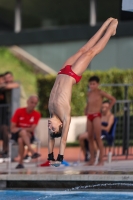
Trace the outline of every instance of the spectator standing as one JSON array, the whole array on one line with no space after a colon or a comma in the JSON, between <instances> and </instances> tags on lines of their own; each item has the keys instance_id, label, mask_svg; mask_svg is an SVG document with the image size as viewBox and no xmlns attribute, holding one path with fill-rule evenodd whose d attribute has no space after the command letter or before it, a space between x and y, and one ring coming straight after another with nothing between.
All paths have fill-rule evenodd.
<instances>
[{"instance_id":1,"label":"spectator standing","mask_svg":"<svg viewBox=\"0 0 133 200\"><path fill-rule=\"evenodd\" d=\"M9 132L7 112L7 107L5 106L6 102L5 93L5 85L4 74L0 74L0 140L2 140L2 153L1 151L0 156L4 158L8 156L8 146L10 134Z\"/></svg>"},{"instance_id":2,"label":"spectator standing","mask_svg":"<svg viewBox=\"0 0 133 200\"><path fill-rule=\"evenodd\" d=\"M17 109L13 116L11 120L11 127L12 139L18 142L19 148L20 159L19 163L16 167L17 169L22 168L24 168L23 164L24 152L24 146L27 145L28 149L31 153L32 154L31 158L37 158L41 155L39 154L34 152L34 151L31 147L31 143L33 142L34 138L34 131L37 125L40 118L40 113L34 110L37 105L38 101L38 97L34 95L32 97L31 95L27 101L27 107Z\"/></svg>"},{"instance_id":3,"label":"spectator standing","mask_svg":"<svg viewBox=\"0 0 133 200\"><path fill-rule=\"evenodd\" d=\"M3 142L2 153L1 151L0 156L4 158L8 157L8 149L9 139L10 135L9 128L7 125L3 124L1 125L0 126L0 140L4 141Z\"/></svg>"},{"instance_id":4,"label":"spectator standing","mask_svg":"<svg viewBox=\"0 0 133 200\"><path fill-rule=\"evenodd\" d=\"M4 75L2 74L0 74L0 104L5 104L6 103L5 98L5 90L4 92L5 84Z\"/></svg>"},{"instance_id":5,"label":"spectator standing","mask_svg":"<svg viewBox=\"0 0 133 200\"><path fill-rule=\"evenodd\" d=\"M4 75L5 84L4 88L9 91L5 93L7 94L6 95L7 103L10 103L11 101L11 95L10 90L16 88L20 88L20 107L25 107L26 105L26 98L27 100L26 95L24 89L22 85L23 84L17 83L19 82L14 81L14 77L12 72L8 71L9 72L5 72Z\"/></svg>"}]
</instances>

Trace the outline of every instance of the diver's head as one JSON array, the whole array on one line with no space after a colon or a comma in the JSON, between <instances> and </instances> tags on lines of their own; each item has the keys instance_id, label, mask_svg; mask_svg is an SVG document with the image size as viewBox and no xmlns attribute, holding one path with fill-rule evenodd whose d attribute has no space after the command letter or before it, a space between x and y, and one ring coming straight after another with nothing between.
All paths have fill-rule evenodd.
<instances>
[{"instance_id":1,"label":"diver's head","mask_svg":"<svg viewBox=\"0 0 133 200\"><path fill-rule=\"evenodd\" d=\"M54 117L53 117L49 119L48 122L48 126L49 132L51 137L56 138L57 137L61 137L62 131L62 123L58 118Z\"/></svg>"}]
</instances>

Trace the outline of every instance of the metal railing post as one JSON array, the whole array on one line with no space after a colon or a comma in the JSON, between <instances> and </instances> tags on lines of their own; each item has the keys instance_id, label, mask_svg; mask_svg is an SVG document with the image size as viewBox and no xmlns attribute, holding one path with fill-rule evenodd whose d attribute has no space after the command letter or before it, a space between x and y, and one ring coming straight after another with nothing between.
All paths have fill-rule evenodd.
<instances>
[{"instance_id":1,"label":"metal railing post","mask_svg":"<svg viewBox=\"0 0 133 200\"><path fill-rule=\"evenodd\" d=\"M129 145L130 131L130 101L127 106L127 139L126 137L127 141L126 139L127 142L126 147L127 145L126 158L128 158L129 150Z\"/></svg>"}]
</instances>

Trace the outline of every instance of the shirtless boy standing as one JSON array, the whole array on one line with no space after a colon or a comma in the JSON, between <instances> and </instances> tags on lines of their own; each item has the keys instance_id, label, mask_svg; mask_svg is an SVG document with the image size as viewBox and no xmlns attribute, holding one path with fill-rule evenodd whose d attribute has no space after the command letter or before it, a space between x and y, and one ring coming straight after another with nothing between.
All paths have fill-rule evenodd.
<instances>
[{"instance_id":1,"label":"shirtless boy standing","mask_svg":"<svg viewBox=\"0 0 133 200\"><path fill-rule=\"evenodd\" d=\"M99 85L100 79L96 76L92 76L89 80L89 87L90 91L88 93L88 102L85 111L86 114L88 119L87 124L88 133L89 137L89 145L91 157L89 163L86 165L94 165L95 161L94 152L94 137L96 138L97 144L100 151L100 154L99 161L98 165L103 165L103 144L101 138L101 110L103 98L110 100L110 105L109 109L111 109L115 103L116 101L116 99L114 97L99 89Z\"/></svg>"}]
</instances>

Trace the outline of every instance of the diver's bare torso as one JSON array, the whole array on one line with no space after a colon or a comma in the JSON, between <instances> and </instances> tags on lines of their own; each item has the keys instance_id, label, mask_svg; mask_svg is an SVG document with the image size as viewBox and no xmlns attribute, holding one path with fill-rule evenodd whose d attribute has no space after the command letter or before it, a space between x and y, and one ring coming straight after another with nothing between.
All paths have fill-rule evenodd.
<instances>
[{"instance_id":1,"label":"diver's bare torso","mask_svg":"<svg viewBox=\"0 0 133 200\"><path fill-rule=\"evenodd\" d=\"M48 106L51 117L52 115L56 115L62 122L66 115L70 115L71 107L70 109L70 104L72 91L72 87L75 82L75 81L72 77L65 75L62 74L57 76L55 83L53 87L50 95L49 102Z\"/></svg>"}]
</instances>

